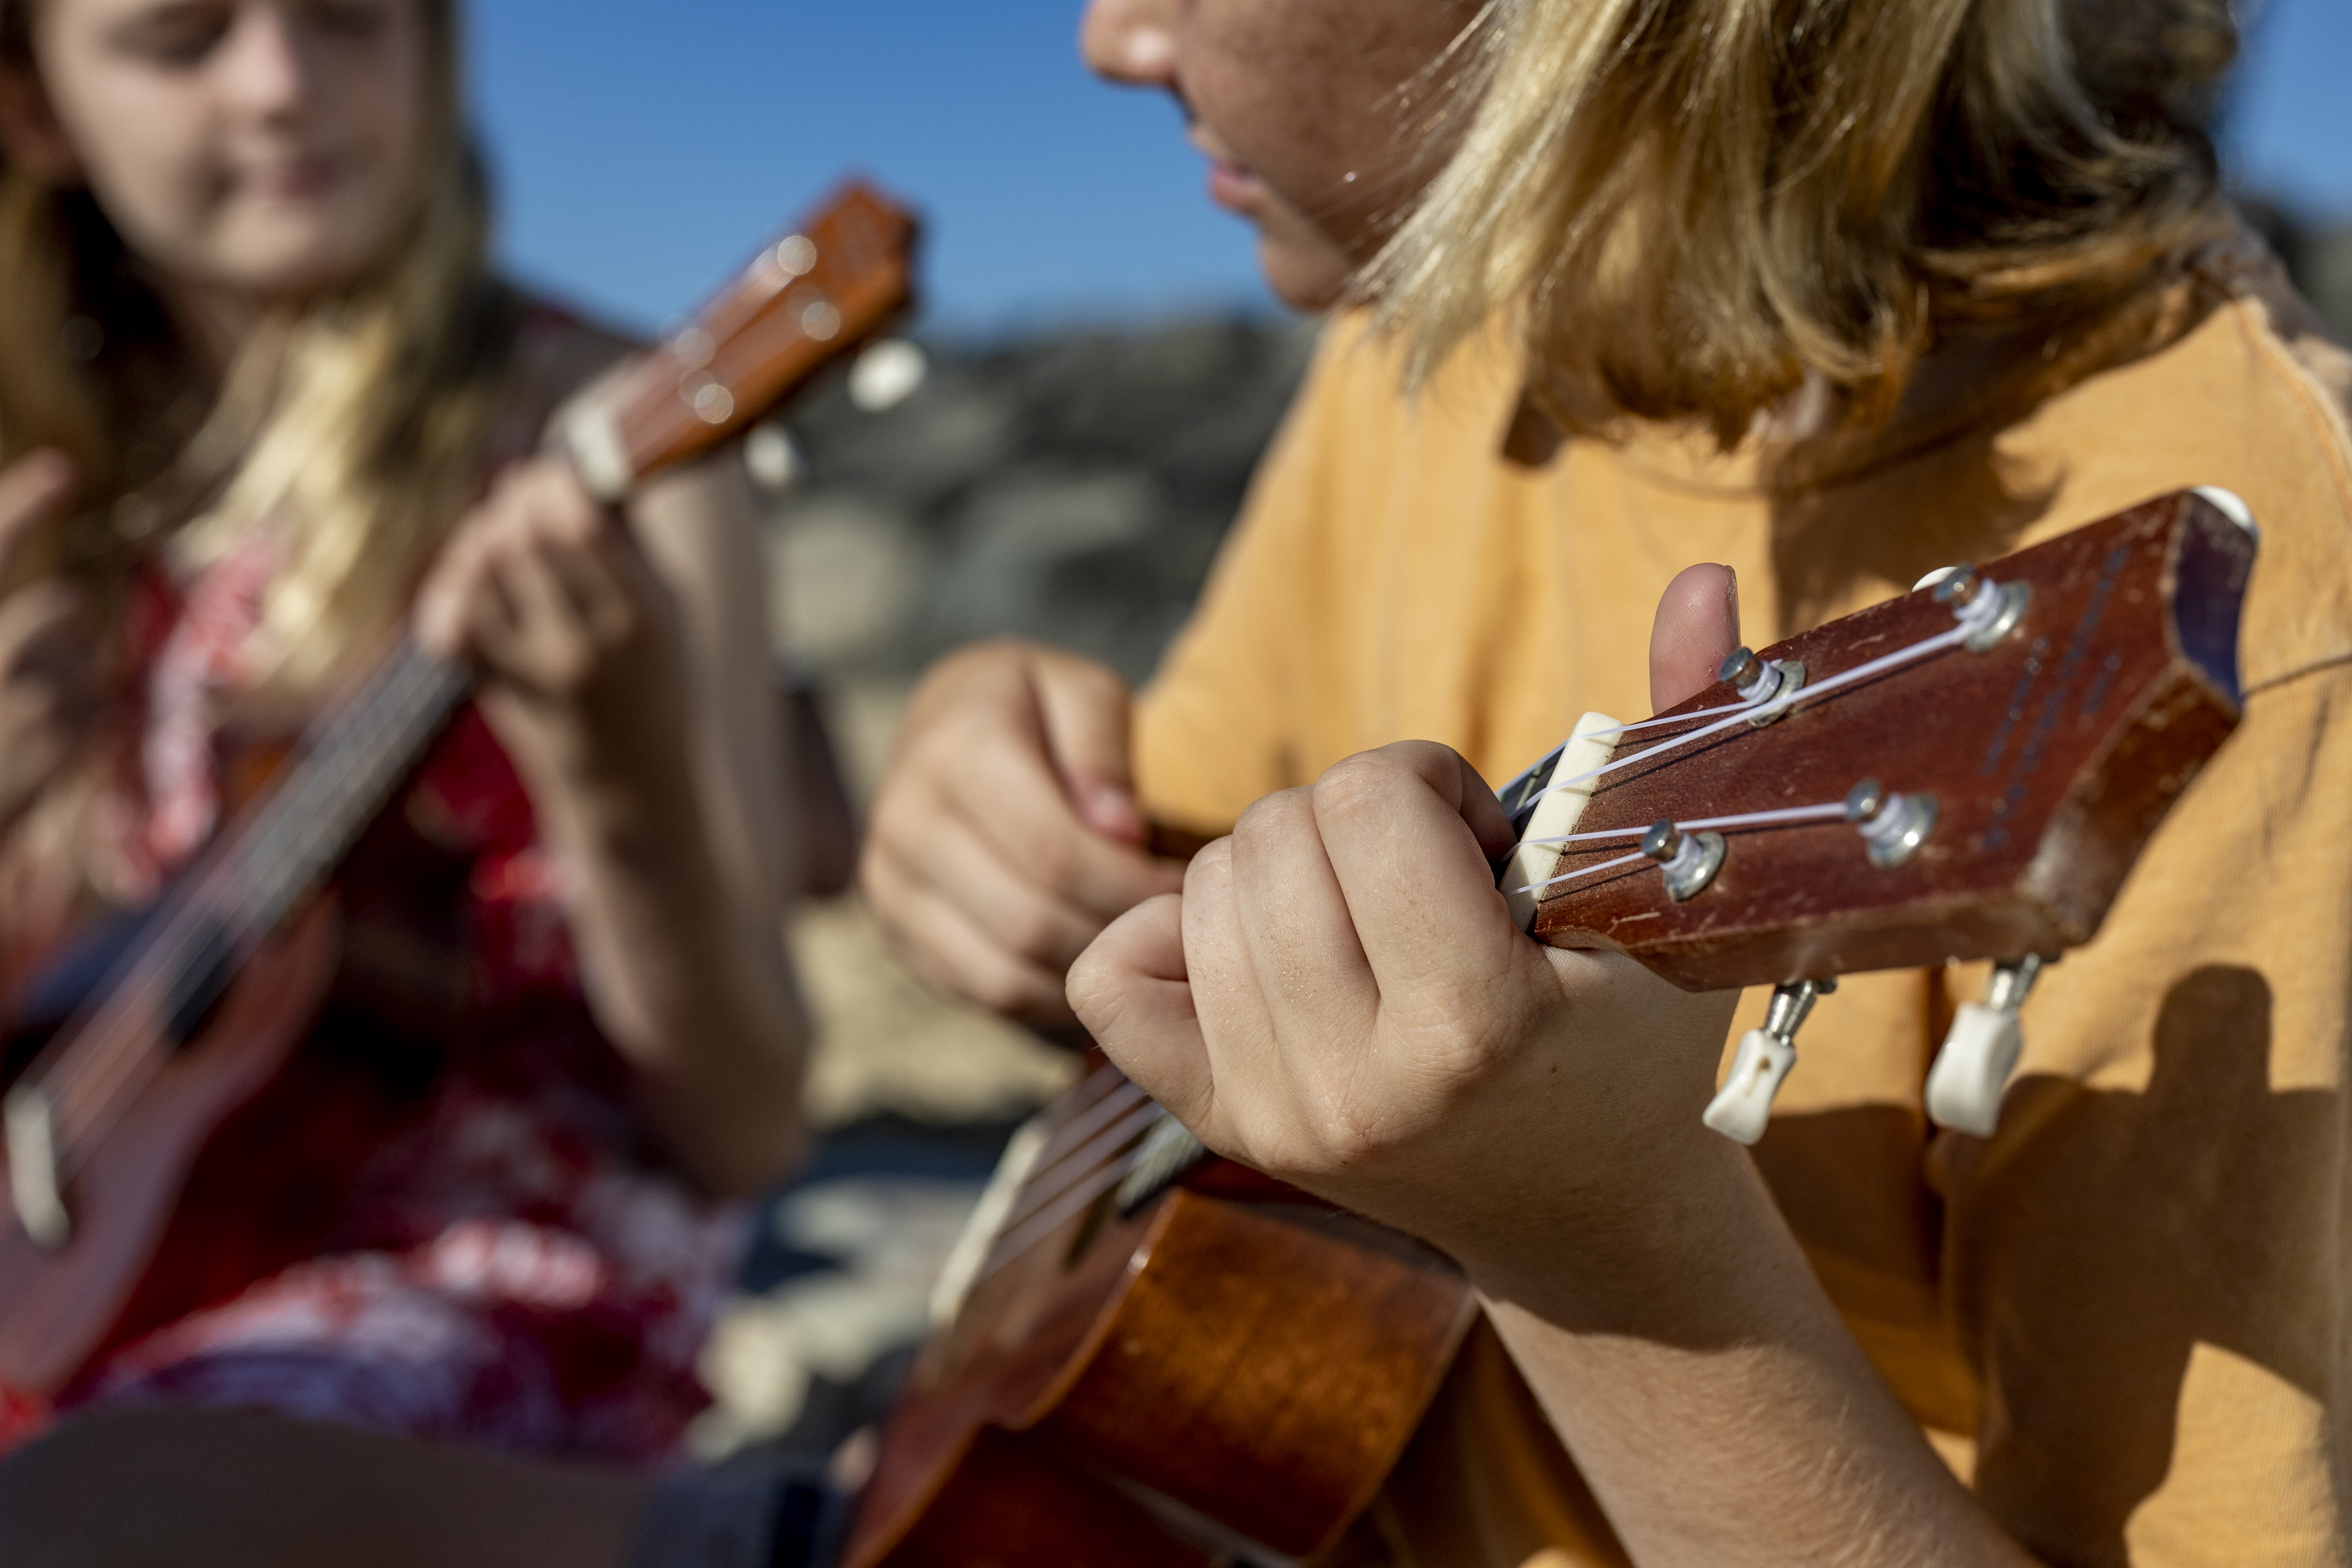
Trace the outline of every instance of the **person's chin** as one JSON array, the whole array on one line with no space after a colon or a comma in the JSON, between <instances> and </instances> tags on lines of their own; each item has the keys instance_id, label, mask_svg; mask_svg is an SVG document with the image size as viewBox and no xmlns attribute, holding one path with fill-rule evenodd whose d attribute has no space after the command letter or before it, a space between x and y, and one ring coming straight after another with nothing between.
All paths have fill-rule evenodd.
<instances>
[{"instance_id":1,"label":"person's chin","mask_svg":"<svg viewBox=\"0 0 2352 1568\"><path fill-rule=\"evenodd\" d=\"M225 269L241 288L261 298L284 300L325 293L348 285L366 270L377 246L358 241L362 226L337 214L278 212L246 226L229 247Z\"/></svg>"},{"instance_id":2,"label":"person's chin","mask_svg":"<svg viewBox=\"0 0 2352 1568\"><path fill-rule=\"evenodd\" d=\"M1328 249L1303 248L1261 230L1257 250L1260 270L1272 292L1287 306L1301 312L1314 313L1328 310L1342 301L1351 274L1343 258Z\"/></svg>"},{"instance_id":3,"label":"person's chin","mask_svg":"<svg viewBox=\"0 0 2352 1568\"><path fill-rule=\"evenodd\" d=\"M1260 214L1255 221L1258 233L1257 255L1261 272L1273 292L1289 307L1307 313L1327 310L1342 301L1353 275L1354 262L1338 245L1288 209L1278 209Z\"/></svg>"}]
</instances>

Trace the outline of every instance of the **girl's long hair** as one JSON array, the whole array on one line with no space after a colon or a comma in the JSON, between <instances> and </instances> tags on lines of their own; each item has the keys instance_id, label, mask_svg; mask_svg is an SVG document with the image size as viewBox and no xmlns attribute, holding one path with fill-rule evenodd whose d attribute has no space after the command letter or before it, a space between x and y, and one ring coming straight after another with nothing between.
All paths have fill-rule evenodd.
<instances>
[{"instance_id":1,"label":"girl's long hair","mask_svg":"<svg viewBox=\"0 0 2352 1568\"><path fill-rule=\"evenodd\" d=\"M263 608L256 689L296 696L345 672L398 616L427 556L478 481L502 397L517 308L487 269L488 195L461 119L456 0L416 0L427 47L426 146L409 211L383 260L343 289L274 313L241 350L208 399L142 268L87 190L54 188L0 163L0 461L45 445L65 449L83 473L86 509L48 560L111 561L160 546L190 567L215 559L263 527L272 531L281 563ZM31 69L29 0L0 1L0 63Z\"/></svg>"},{"instance_id":2,"label":"girl's long hair","mask_svg":"<svg viewBox=\"0 0 2352 1568\"><path fill-rule=\"evenodd\" d=\"M1704 421L1727 445L1810 379L1825 384L1845 420L1861 424L1891 409L1920 358L1947 331L2108 306L2142 287L2221 226L2215 161L2204 123L2237 40L2226 0L1488 0L1434 76L1415 135L1459 138L1450 161L1359 281L1418 380L1465 339L1503 317L1523 329L1535 395L1570 429L1600 430L1625 418Z\"/></svg>"}]
</instances>

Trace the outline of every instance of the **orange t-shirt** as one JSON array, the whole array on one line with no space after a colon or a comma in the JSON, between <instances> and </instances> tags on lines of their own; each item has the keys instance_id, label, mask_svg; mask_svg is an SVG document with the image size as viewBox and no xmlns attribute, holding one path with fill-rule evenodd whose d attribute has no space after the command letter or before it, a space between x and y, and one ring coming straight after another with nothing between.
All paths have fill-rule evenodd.
<instances>
[{"instance_id":1,"label":"orange t-shirt","mask_svg":"<svg viewBox=\"0 0 2352 1568\"><path fill-rule=\"evenodd\" d=\"M1218 829L1262 794L1306 783L1346 755L1406 737L1449 742L1497 784L1548 751L1584 710L1645 715L1647 637L1657 596L1676 570L1703 559L1735 566L1751 642L1769 641L1902 592L1934 566L2002 555L2177 488L2220 484L2247 499L2263 531L2242 629L2243 723L2158 831L2095 940L2043 976L2024 1013L2026 1049L1992 1140L1936 1131L1920 1109L1934 1016L1981 993L1982 968L1856 975L1816 1010L1757 1159L1832 1301L1928 1436L2028 1550L2062 1563L2338 1563L2347 1559L2352 1376L2346 1089L2352 964L2352 356L2324 340L2271 268L2213 266L2199 280L2226 297L2168 347L2084 379L2009 424L1955 422L1874 462L1798 487L1766 483L1757 454L1654 429L1615 444L1571 439L1538 464L1501 454L1519 390L1510 354L1465 350L1415 400L1399 393L1395 361L1349 320L1336 322L1197 612L1141 705L1137 763L1149 805L1170 820ZM1617 1559L1564 1458L1480 1341L1390 1488L1380 1514L1399 1558L1433 1567Z\"/></svg>"}]
</instances>

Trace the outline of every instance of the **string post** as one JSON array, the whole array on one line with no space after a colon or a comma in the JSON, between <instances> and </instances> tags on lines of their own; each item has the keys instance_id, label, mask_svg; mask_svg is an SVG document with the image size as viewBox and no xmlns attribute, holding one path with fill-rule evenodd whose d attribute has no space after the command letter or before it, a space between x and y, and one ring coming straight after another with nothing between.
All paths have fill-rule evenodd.
<instances>
[{"instance_id":1,"label":"string post","mask_svg":"<svg viewBox=\"0 0 2352 1568\"><path fill-rule=\"evenodd\" d=\"M1990 1138L1997 1127L2001 1098L2022 1049L2021 1010L2038 975L2054 958L2031 954L1996 964L1984 1004L1961 1003L1927 1080L1925 1097L1927 1113L1939 1127Z\"/></svg>"},{"instance_id":2,"label":"string post","mask_svg":"<svg viewBox=\"0 0 2352 1568\"><path fill-rule=\"evenodd\" d=\"M1718 679L1731 685L1742 702L1753 710L1748 716L1749 724L1760 727L1780 718L1805 681L1805 666L1796 661L1763 661L1750 649L1744 647L1736 649L1718 668Z\"/></svg>"},{"instance_id":3,"label":"string post","mask_svg":"<svg viewBox=\"0 0 2352 1568\"><path fill-rule=\"evenodd\" d=\"M1752 649L1741 646L1725 658L1718 669L1718 680L1730 684L1741 700L1751 703L1767 700L1777 690L1779 680L1777 668L1759 660Z\"/></svg>"},{"instance_id":4,"label":"string post","mask_svg":"<svg viewBox=\"0 0 2352 1568\"><path fill-rule=\"evenodd\" d=\"M1865 778L1852 787L1844 803L1845 819L1860 829L1872 866L1883 869L1899 867L1911 859L1932 831L1937 817L1937 802L1928 795L1888 792L1876 778Z\"/></svg>"},{"instance_id":5,"label":"string post","mask_svg":"<svg viewBox=\"0 0 2352 1568\"><path fill-rule=\"evenodd\" d=\"M2031 601L2031 585L2023 583L1996 584L1968 565L1952 569L1932 586L1933 601L1951 610L1959 625L1969 632L1964 644L1971 652L1986 652L2005 639L2019 625Z\"/></svg>"},{"instance_id":6,"label":"string post","mask_svg":"<svg viewBox=\"0 0 2352 1568\"><path fill-rule=\"evenodd\" d=\"M1709 886L1720 870L1727 854L1727 842L1722 835L1714 832L1683 833L1671 819L1659 819L1643 834L1640 852L1660 865L1667 890L1675 902L1687 901Z\"/></svg>"},{"instance_id":7,"label":"string post","mask_svg":"<svg viewBox=\"0 0 2352 1568\"><path fill-rule=\"evenodd\" d=\"M1790 981L1776 987L1764 1026L1743 1034L1724 1084L1702 1115L1706 1126L1747 1146L1758 1142L1768 1124L1774 1098L1795 1062L1795 1037L1820 997L1836 990L1835 979Z\"/></svg>"}]
</instances>

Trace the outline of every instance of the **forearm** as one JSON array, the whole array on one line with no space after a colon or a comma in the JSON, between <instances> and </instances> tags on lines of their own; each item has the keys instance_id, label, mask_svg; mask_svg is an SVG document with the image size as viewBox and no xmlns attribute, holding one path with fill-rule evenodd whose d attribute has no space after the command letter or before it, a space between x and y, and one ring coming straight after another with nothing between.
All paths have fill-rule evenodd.
<instances>
[{"instance_id":1,"label":"forearm","mask_svg":"<svg viewBox=\"0 0 2352 1568\"><path fill-rule=\"evenodd\" d=\"M545 817L551 842L571 881L569 907L590 1001L601 1026L638 1073L646 1103L695 1175L716 1191L737 1194L762 1187L791 1165L804 1145L800 1098L808 1028L778 931L743 909L719 868L684 769L637 767L572 779Z\"/></svg>"},{"instance_id":2,"label":"forearm","mask_svg":"<svg viewBox=\"0 0 2352 1568\"><path fill-rule=\"evenodd\" d=\"M1879 1563L2024 1564L2028 1560L1936 1457L1835 1314L1743 1151L1703 1134L1673 1181L1644 1195L1622 1226L1580 1227L1541 1241L1528 1233L1470 1266L1495 1322L1635 1560L1643 1563Z\"/></svg>"}]
</instances>

